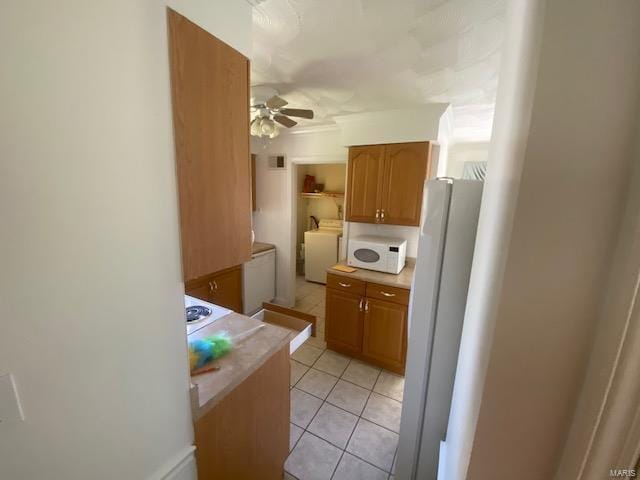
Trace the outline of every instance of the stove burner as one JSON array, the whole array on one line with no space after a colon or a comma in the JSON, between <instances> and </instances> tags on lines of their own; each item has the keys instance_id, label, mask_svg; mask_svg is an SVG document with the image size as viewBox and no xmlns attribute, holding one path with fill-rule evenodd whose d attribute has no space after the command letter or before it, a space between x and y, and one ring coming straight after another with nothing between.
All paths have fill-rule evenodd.
<instances>
[{"instance_id":1,"label":"stove burner","mask_svg":"<svg viewBox=\"0 0 640 480\"><path fill-rule=\"evenodd\" d=\"M211 315L213 310L204 306L198 305L196 306L191 306L186 308L187 323L191 323L202 319Z\"/></svg>"}]
</instances>

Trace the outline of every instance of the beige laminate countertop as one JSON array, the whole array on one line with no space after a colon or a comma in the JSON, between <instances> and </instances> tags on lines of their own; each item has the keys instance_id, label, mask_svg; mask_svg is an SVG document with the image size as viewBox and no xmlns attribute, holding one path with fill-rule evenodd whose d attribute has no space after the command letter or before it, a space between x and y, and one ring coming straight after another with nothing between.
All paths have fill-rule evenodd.
<instances>
[{"instance_id":1,"label":"beige laminate countertop","mask_svg":"<svg viewBox=\"0 0 640 480\"><path fill-rule=\"evenodd\" d=\"M291 330L235 313L231 313L196 331L188 336L189 340L201 338L225 331L232 337L247 331L259 325L264 324L262 328L247 338L238 342L230 353L214 362L220 369L219 370L190 377L191 381L197 388L196 393L192 395L192 406L194 421L199 419L209 411L229 393L261 366L276 352L288 344L293 334Z\"/></svg>"},{"instance_id":2,"label":"beige laminate countertop","mask_svg":"<svg viewBox=\"0 0 640 480\"><path fill-rule=\"evenodd\" d=\"M254 242L252 246L252 253L253 255L267 251L271 250L276 248L275 245L267 243L259 242Z\"/></svg>"},{"instance_id":3,"label":"beige laminate countertop","mask_svg":"<svg viewBox=\"0 0 640 480\"><path fill-rule=\"evenodd\" d=\"M415 264L415 260L407 258L405 268L398 274L393 274L374 271L358 268L354 273L348 273L328 268L326 272L333 274L361 280L367 282L377 283L383 285L400 288L411 289L413 279ZM347 266L346 261L340 261L339 265Z\"/></svg>"}]
</instances>

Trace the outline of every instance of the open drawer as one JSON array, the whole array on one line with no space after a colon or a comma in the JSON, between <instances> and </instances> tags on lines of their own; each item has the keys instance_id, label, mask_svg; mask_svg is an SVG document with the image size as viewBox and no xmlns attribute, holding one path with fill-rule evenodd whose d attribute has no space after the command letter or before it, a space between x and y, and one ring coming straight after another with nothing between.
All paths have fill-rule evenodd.
<instances>
[{"instance_id":1,"label":"open drawer","mask_svg":"<svg viewBox=\"0 0 640 480\"><path fill-rule=\"evenodd\" d=\"M263 303L263 309L259 311L251 317L262 321L288 329L292 331L292 337L290 341L290 354L297 350L311 335L315 336L315 331L316 317L312 315L307 314L274 304L268 303Z\"/></svg>"}]
</instances>

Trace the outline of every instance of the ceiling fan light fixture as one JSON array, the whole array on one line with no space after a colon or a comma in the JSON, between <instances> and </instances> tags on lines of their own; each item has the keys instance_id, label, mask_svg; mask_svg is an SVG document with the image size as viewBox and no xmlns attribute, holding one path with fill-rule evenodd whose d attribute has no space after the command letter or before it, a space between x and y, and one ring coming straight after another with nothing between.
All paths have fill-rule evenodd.
<instances>
[{"instance_id":1,"label":"ceiling fan light fixture","mask_svg":"<svg viewBox=\"0 0 640 480\"><path fill-rule=\"evenodd\" d=\"M276 126L274 129L274 130L269 136L270 139L272 139L278 136L280 132L280 129Z\"/></svg>"},{"instance_id":2,"label":"ceiling fan light fixture","mask_svg":"<svg viewBox=\"0 0 640 480\"><path fill-rule=\"evenodd\" d=\"M250 132L252 136L255 136L260 137L261 135L261 131L260 120L261 120L258 116L251 121L250 126Z\"/></svg>"},{"instance_id":3,"label":"ceiling fan light fixture","mask_svg":"<svg viewBox=\"0 0 640 480\"><path fill-rule=\"evenodd\" d=\"M274 122L269 118L262 118L260 125L261 134L267 136L271 136L277 129Z\"/></svg>"}]
</instances>

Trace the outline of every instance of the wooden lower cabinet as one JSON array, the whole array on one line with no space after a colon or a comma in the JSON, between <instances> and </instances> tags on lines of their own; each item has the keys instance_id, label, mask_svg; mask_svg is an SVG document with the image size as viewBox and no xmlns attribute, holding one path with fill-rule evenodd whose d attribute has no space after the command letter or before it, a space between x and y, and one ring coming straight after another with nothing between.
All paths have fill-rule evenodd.
<instances>
[{"instance_id":1,"label":"wooden lower cabinet","mask_svg":"<svg viewBox=\"0 0 640 480\"><path fill-rule=\"evenodd\" d=\"M404 371L407 336L407 306L375 299L367 298L366 300L362 350L363 357L371 362L393 371Z\"/></svg>"},{"instance_id":2,"label":"wooden lower cabinet","mask_svg":"<svg viewBox=\"0 0 640 480\"><path fill-rule=\"evenodd\" d=\"M355 355L361 352L362 348L362 340L364 315L362 310L363 300L363 296L328 288L326 290L326 319L332 318L332 321L326 321L326 330L325 335L327 343L339 348L345 353Z\"/></svg>"},{"instance_id":3,"label":"wooden lower cabinet","mask_svg":"<svg viewBox=\"0 0 640 480\"><path fill-rule=\"evenodd\" d=\"M218 404L195 423L195 437L198 480L282 480L284 474L283 467L289 452L289 430L290 398L289 393L290 371L289 346L288 344L270 358L256 371L230 393Z\"/></svg>"},{"instance_id":4,"label":"wooden lower cabinet","mask_svg":"<svg viewBox=\"0 0 640 480\"><path fill-rule=\"evenodd\" d=\"M236 312L242 313L242 266L236 266L231 268L227 269L189 281L185 285L185 293L191 296L232 310Z\"/></svg>"},{"instance_id":5,"label":"wooden lower cabinet","mask_svg":"<svg viewBox=\"0 0 640 480\"><path fill-rule=\"evenodd\" d=\"M362 293L356 293L350 290L354 289L354 282L339 276L329 274L326 291L326 327L325 337L328 348L363 360L394 372L404 374L407 346L408 290L386 287L372 283L366 283L366 288L361 288ZM374 296L382 295L392 300L382 300Z\"/></svg>"}]
</instances>

